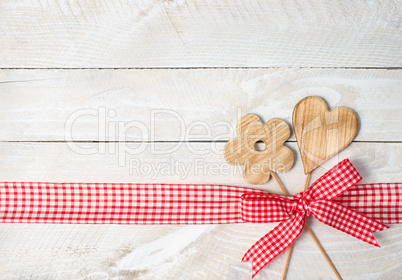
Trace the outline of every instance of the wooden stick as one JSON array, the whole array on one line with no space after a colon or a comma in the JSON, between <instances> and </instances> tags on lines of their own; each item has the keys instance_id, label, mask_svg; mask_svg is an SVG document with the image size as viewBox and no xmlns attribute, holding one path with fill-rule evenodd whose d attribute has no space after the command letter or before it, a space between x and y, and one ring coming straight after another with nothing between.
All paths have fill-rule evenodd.
<instances>
[{"instance_id":1,"label":"wooden stick","mask_svg":"<svg viewBox=\"0 0 402 280\"><path fill-rule=\"evenodd\" d=\"M292 244L288 247L287 251L285 264L283 268L281 280L284 280L285 279L288 267L288 264L290 259L290 255L292 248Z\"/></svg>"},{"instance_id":2,"label":"wooden stick","mask_svg":"<svg viewBox=\"0 0 402 280\"><path fill-rule=\"evenodd\" d=\"M339 280L342 280L341 276L339 274L334 266L326 253L309 227L305 223L305 227L308 232L313 239L317 246L335 274ZM310 175L310 173L306 175L305 180L303 192L306 191L307 187L307 185Z\"/></svg>"},{"instance_id":3,"label":"wooden stick","mask_svg":"<svg viewBox=\"0 0 402 280\"><path fill-rule=\"evenodd\" d=\"M271 172L271 174L274 179L278 185L284 195L286 196L290 195L288 193L282 185L277 177L274 172Z\"/></svg>"},{"instance_id":4,"label":"wooden stick","mask_svg":"<svg viewBox=\"0 0 402 280\"><path fill-rule=\"evenodd\" d=\"M324 257L339 280L342 280L341 276L339 274L329 258L323 249L318 241L309 227L308 227L306 223L305 226L306 229L309 233L313 239L319 249Z\"/></svg>"},{"instance_id":5,"label":"wooden stick","mask_svg":"<svg viewBox=\"0 0 402 280\"><path fill-rule=\"evenodd\" d=\"M303 192L305 192L307 188L308 182L310 177L310 173L306 175L303 189Z\"/></svg>"},{"instance_id":6,"label":"wooden stick","mask_svg":"<svg viewBox=\"0 0 402 280\"><path fill-rule=\"evenodd\" d=\"M319 249L339 280L343 280L342 279L336 269L327 255L309 227L305 224L305 227L313 239ZM290 245L287 252L286 259L283 270L281 280L284 280L285 278L290 258L291 248L292 250L292 245ZM270 173L280 188L282 192L285 196L289 196L287 192L280 182L276 175L272 172ZM307 188L308 183L310 175L311 174L307 174L305 178L303 189L303 193Z\"/></svg>"},{"instance_id":7,"label":"wooden stick","mask_svg":"<svg viewBox=\"0 0 402 280\"><path fill-rule=\"evenodd\" d=\"M283 268L281 280L284 280L286 276L288 265L290 259L290 255L292 248L292 243L287 249L287 253L285 263ZM274 179L284 195L286 196L290 195L288 193L282 185L276 175L272 172L271 173L271 174Z\"/></svg>"}]
</instances>

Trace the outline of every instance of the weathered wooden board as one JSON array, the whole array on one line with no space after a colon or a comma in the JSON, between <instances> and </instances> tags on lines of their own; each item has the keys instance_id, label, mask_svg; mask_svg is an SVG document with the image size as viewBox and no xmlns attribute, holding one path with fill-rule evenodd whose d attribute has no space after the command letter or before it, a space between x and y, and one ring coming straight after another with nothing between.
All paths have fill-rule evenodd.
<instances>
[{"instance_id":1,"label":"weathered wooden board","mask_svg":"<svg viewBox=\"0 0 402 280\"><path fill-rule=\"evenodd\" d=\"M254 188L259 187L273 192L280 193L274 181L270 180L266 185L258 186L248 184L242 179L242 166L232 166L225 161L223 155L224 143L111 143L106 146L106 152L102 152L104 143L0 143L0 175L2 181L39 181L62 182L132 182L145 183L149 182L170 183L191 183L224 184L243 186ZM326 162L311 174L311 180L315 180L344 158L348 157L356 167L363 177L362 183L400 181L402 170L402 143L358 143L354 142L346 149ZM295 154L295 164L289 172L278 175L291 194L301 191L305 176L296 143L285 143ZM97 148L100 152L88 155L84 152L90 148ZM112 152L107 149L114 147Z\"/></svg>"},{"instance_id":2,"label":"weathered wooden board","mask_svg":"<svg viewBox=\"0 0 402 280\"><path fill-rule=\"evenodd\" d=\"M236 136L234 127L241 116L250 113L258 114L264 121L274 118L281 118L291 125L293 108L301 98L311 95L316 95L324 98L331 109L338 106L346 106L356 111L360 119L361 126L355 141L402 141L402 71L396 70L330 69L274 69L164 69L120 70L0 70L0 141L54 141L75 140L104 141L141 141L145 140L168 141L195 141L228 140ZM121 124L120 133L114 132ZM292 134L291 140L296 140Z\"/></svg>"},{"instance_id":3,"label":"weathered wooden board","mask_svg":"<svg viewBox=\"0 0 402 280\"><path fill-rule=\"evenodd\" d=\"M253 224L189 226L48 225L21 224L0 224L0 279L250 279L251 265L240 262L242 255L251 245L276 224ZM224 143L213 144L209 143L181 143L181 147L175 147L178 143L157 143L148 144L145 150L139 154L126 155L126 165L119 167L118 152L107 154L82 155L73 151L64 143L0 143L0 176L2 181L108 182L140 182L211 183L247 186L237 168L226 163L222 155ZM394 225L388 230L375 234L382 248L378 249L311 219L308 222L344 279L398 279L401 269L402 227ZM402 143L353 143L348 148L313 172L312 181L340 160L348 156L363 177L363 182L392 182L400 179L402 171ZM308 234L304 233L295 244L287 279L335 279L329 267ZM279 176L290 193L300 192L305 174L298 155L294 167L287 173ZM279 279L286 256L281 255L259 274L255 279ZM149 174L146 168L167 163L167 166L190 166L187 174L180 173L179 168ZM278 193L278 188L272 180L260 187ZM130 166L130 162L139 162L138 172ZM288 143L289 147L296 152L296 143ZM204 155L197 155L194 151L204 151ZM169 150L166 154L154 153Z\"/></svg>"},{"instance_id":4,"label":"weathered wooden board","mask_svg":"<svg viewBox=\"0 0 402 280\"><path fill-rule=\"evenodd\" d=\"M229 1L199 0L153 1L140 0L132 1L58 1L54 0L22 1L7 0L0 3L0 67L9 68L59 67L63 68L102 67L234 67L242 66L253 67L303 66L310 67L402 67L402 34L400 30L402 6L398 0L366 1L300 1L292 0L284 2L280 0L269 1L249 0Z\"/></svg>"},{"instance_id":5,"label":"weathered wooden board","mask_svg":"<svg viewBox=\"0 0 402 280\"><path fill-rule=\"evenodd\" d=\"M293 107L301 99L310 95L322 96L331 108L345 106L357 111L361 126L356 139L349 147L314 171L312 181L340 160L348 156L367 182L385 182L402 181L402 71L377 68L402 68L401 3L395 0L373 1L268 1L158 0L107 1L5 0L0 2L0 142L0 181L207 183L226 184L254 187L243 180L240 166L231 166L223 160L224 142L236 136L235 126L240 117L248 113L255 113L265 121L278 117L291 124ZM261 225L147 226L0 224L0 279L250 279L251 266L239 261L246 250L276 224ZM377 249L310 218L308 222L344 279L399 279L402 268L402 227L398 225L375 235L382 247ZM336 279L309 235L304 233L294 246L287 279ZM301 191L304 178L303 168L293 134L287 144L297 156L292 170L279 176L291 194ZM255 279L280 279L285 258L282 254L259 274ZM275 181L271 180L260 188L280 193ZM3 68L96 68L90 69L8 69ZM97 68L167 68L163 69L101 69Z\"/></svg>"}]
</instances>

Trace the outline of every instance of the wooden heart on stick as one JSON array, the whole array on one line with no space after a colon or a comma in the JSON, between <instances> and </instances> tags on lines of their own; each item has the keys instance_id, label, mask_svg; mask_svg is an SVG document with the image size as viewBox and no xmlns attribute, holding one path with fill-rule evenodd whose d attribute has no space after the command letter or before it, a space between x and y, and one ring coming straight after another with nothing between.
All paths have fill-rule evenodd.
<instances>
[{"instance_id":1,"label":"wooden heart on stick","mask_svg":"<svg viewBox=\"0 0 402 280\"><path fill-rule=\"evenodd\" d=\"M302 160L305 174L308 174L318 166L338 153L350 144L357 134L359 125L357 116L352 110L344 107L338 107L329 111L325 101L318 97L312 96L305 98L298 102L293 111L293 126Z\"/></svg>"}]
</instances>

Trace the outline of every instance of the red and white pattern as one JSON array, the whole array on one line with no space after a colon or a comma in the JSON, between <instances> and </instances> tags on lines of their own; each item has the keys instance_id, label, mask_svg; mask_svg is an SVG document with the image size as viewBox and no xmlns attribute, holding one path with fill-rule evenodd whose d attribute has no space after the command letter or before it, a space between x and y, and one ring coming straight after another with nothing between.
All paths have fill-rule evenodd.
<instances>
[{"instance_id":1,"label":"red and white pattern","mask_svg":"<svg viewBox=\"0 0 402 280\"><path fill-rule=\"evenodd\" d=\"M378 247L378 244L371 233L388 228L379 222L400 223L402 219L401 208L402 204L401 191L402 184L376 184L354 185L362 178L346 158L321 177L305 192L286 197L254 189L222 185L146 184L116 183L16 183L8 182L0 183L0 222L19 223L57 223L112 224L217 224L250 222L255 223L282 222L254 244L244 255L243 260L252 262L253 270L253 277L267 264L295 241L302 231L307 216L312 215L322 222Z\"/></svg>"},{"instance_id":2,"label":"red and white pattern","mask_svg":"<svg viewBox=\"0 0 402 280\"><path fill-rule=\"evenodd\" d=\"M281 223L258 241L248 250L244 256L242 261L251 261L253 270L253 277L266 265L295 241L300 234L304 226L306 217L312 215L322 222L326 224L353 236L372 245L379 246L372 234L374 232L386 229L388 227L372 219L342 205L331 201L355 185L362 178L347 158L339 163L313 183L309 189L305 192L296 194L289 198L277 196L270 194L246 194L242 196L242 216L245 221L250 222L272 222L283 221Z\"/></svg>"},{"instance_id":3,"label":"red and white pattern","mask_svg":"<svg viewBox=\"0 0 402 280\"><path fill-rule=\"evenodd\" d=\"M334 200L335 201L369 217L387 224L402 223L402 183L379 183L377 184L360 184L350 189Z\"/></svg>"},{"instance_id":4,"label":"red and white pattern","mask_svg":"<svg viewBox=\"0 0 402 280\"><path fill-rule=\"evenodd\" d=\"M0 184L0 222L19 223L70 223L93 224L214 224L237 223L242 222L240 205L241 201L241 195L248 193L263 192L253 189L219 185L132 184L115 183L17 183L4 182Z\"/></svg>"}]
</instances>

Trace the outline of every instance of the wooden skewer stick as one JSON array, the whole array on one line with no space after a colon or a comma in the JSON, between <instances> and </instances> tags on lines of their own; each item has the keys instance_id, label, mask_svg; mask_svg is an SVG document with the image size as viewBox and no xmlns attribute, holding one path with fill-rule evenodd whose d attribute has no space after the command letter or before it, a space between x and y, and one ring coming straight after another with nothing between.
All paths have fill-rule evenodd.
<instances>
[{"instance_id":1,"label":"wooden skewer stick","mask_svg":"<svg viewBox=\"0 0 402 280\"><path fill-rule=\"evenodd\" d=\"M305 227L308 232L311 236L319 249L339 280L343 280L339 274L329 258L318 241L313 233L309 227L305 223ZM292 250L292 246L291 244L288 248L288 253L287 251L286 259L282 274L281 280L284 280L285 278L290 258L291 248ZM280 188L282 192L285 196L289 196L287 192L282 185L276 175L272 172L270 173ZM305 180L303 188L303 193L307 188L308 183L310 175L310 174L306 174Z\"/></svg>"},{"instance_id":2,"label":"wooden skewer stick","mask_svg":"<svg viewBox=\"0 0 402 280\"><path fill-rule=\"evenodd\" d=\"M309 227L305 223L305 227L308 232L311 236L319 249L323 255L333 271L339 280L342 280L341 276L339 274L329 258L323 249L313 233Z\"/></svg>"},{"instance_id":3,"label":"wooden skewer stick","mask_svg":"<svg viewBox=\"0 0 402 280\"><path fill-rule=\"evenodd\" d=\"M292 244L288 247L287 251L286 260L283 268L281 280L284 280L286 276L288 265L290 259L290 255L292 248ZM271 174L274 179L284 195L287 196L289 196L288 192L285 189L280 182L276 175L272 172L271 173ZM306 180L305 183L306 185Z\"/></svg>"},{"instance_id":4,"label":"wooden skewer stick","mask_svg":"<svg viewBox=\"0 0 402 280\"><path fill-rule=\"evenodd\" d=\"M306 175L304 184L303 188L303 192L305 192L307 188L308 182L310 177L310 173Z\"/></svg>"},{"instance_id":5,"label":"wooden skewer stick","mask_svg":"<svg viewBox=\"0 0 402 280\"><path fill-rule=\"evenodd\" d=\"M274 179L278 185L282 192L285 196L289 196L289 195L282 185L277 177L274 173L275 172L271 172L271 174Z\"/></svg>"},{"instance_id":6,"label":"wooden skewer stick","mask_svg":"<svg viewBox=\"0 0 402 280\"><path fill-rule=\"evenodd\" d=\"M285 264L283 268L281 280L284 280L285 278L288 266L288 263L290 259L290 255L292 247L292 244L288 247L287 252ZM275 172L271 172L271 174L274 179L284 195L287 196L289 195L282 185L277 177L274 173Z\"/></svg>"},{"instance_id":7,"label":"wooden skewer stick","mask_svg":"<svg viewBox=\"0 0 402 280\"><path fill-rule=\"evenodd\" d=\"M342 280L341 276L339 274L334 266L326 253L323 249L322 247L309 227L305 223L305 227L308 232L311 236L319 249L329 265L330 265L331 269L332 269L339 280ZM305 180L303 191L303 192L306 191L310 175L310 173L306 175Z\"/></svg>"},{"instance_id":8,"label":"wooden skewer stick","mask_svg":"<svg viewBox=\"0 0 402 280\"><path fill-rule=\"evenodd\" d=\"M285 264L283 268L281 280L284 280L286 276L288 267L289 259L290 261L290 256L292 249L292 244L288 247L287 251Z\"/></svg>"}]
</instances>

